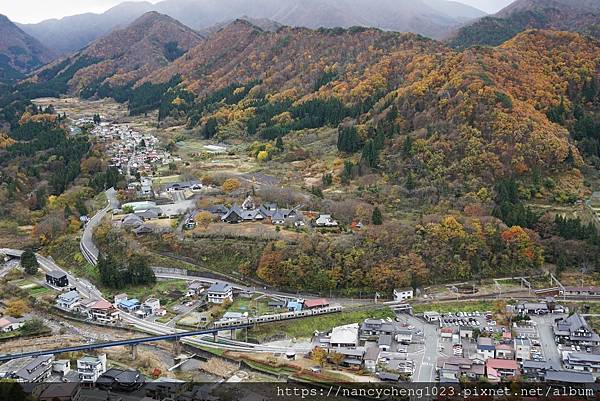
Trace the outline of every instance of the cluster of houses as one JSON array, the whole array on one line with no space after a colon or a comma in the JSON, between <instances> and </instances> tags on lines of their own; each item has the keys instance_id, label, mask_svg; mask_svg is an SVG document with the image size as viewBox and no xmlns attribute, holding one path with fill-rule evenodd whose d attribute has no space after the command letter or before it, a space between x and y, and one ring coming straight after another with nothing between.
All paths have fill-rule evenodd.
<instances>
[{"instance_id":1,"label":"cluster of houses","mask_svg":"<svg viewBox=\"0 0 600 401\"><path fill-rule=\"evenodd\" d=\"M99 141L106 143L106 150L107 154L110 158L110 165L118 168L121 173L132 177L136 172L144 175L152 175L154 166L165 165L177 160L172 157L169 152L158 148L159 141L155 136L151 135L143 134L132 129L126 125L115 125L108 123L101 123L92 129L91 134L97 137Z\"/></svg>"},{"instance_id":2,"label":"cluster of houses","mask_svg":"<svg viewBox=\"0 0 600 401\"><path fill-rule=\"evenodd\" d=\"M233 224L237 224L246 222L267 221L274 225L283 225L288 224L297 227L304 227L310 219L315 227L338 227L338 222L333 219L331 215L310 213L303 213L299 206L292 208L279 208L275 203L265 203L259 206L255 202L252 196L248 196L241 205L235 204L230 208L224 205L213 205L206 210L219 217L222 222Z\"/></svg>"},{"instance_id":3,"label":"cluster of houses","mask_svg":"<svg viewBox=\"0 0 600 401\"><path fill-rule=\"evenodd\" d=\"M513 323L516 338L508 331L503 331L501 337L492 337L480 336L475 340L473 329L468 327L457 329L453 327L440 327L440 334L442 338L452 339L453 349L452 355L439 357L437 363L438 378L441 382L458 383L460 379L477 380L485 379L490 382L498 382L513 376L521 376L531 381L585 383L595 382L595 374L600 372L600 355L597 348L600 344L600 337L589 325L584 317L577 313L566 316L564 307L558 305L552 296L538 302L517 303L512 311L524 317L530 315L558 314L552 324L552 332L556 343L549 346L556 346L561 356L560 360L544 359L538 334L539 327L528 320L521 320ZM462 347L471 345L475 341L475 349L467 356L463 356Z\"/></svg>"},{"instance_id":4,"label":"cluster of houses","mask_svg":"<svg viewBox=\"0 0 600 401\"><path fill-rule=\"evenodd\" d=\"M76 290L72 290L59 295L56 300L56 306L62 310L83 316L90 320L100 324L111 325L117 324L120 320L120 312L114 305L107 301L103 300L91 300L82 298L80 293Z\"/></svg>"},{"instance_id":5,"label":"cluster of houses","mask_svg":"<svg viewBox=\"0 0 600 401\"><path fill-rule=\"evenodd\" d=\"M114 305L118 308L128 313L133 314L140 318L146 318L150 316L154 316L161 317L166 315L167 311L161 307L159 299L151 297L142 302L135 298L129 299L126 293L119 294L114 297Z\"/></svg>"},{"instance_id":6,"label":"cluster of houses","mask_svg":"<svg viewBox=\"0 0 600 401\"><path fill-rule=\"evenodd\" d=\"M67 381L73 383L95 383L107 370L107 358L105 354L95 356L87 355L77 359L75 367L71 366L71 361L67 359L55 359L53 355L45 355L34 357L27 357L15 359L7 362L0 366L0 378L20 382L35 383L50 382L49 378L54 375L63 381Z\"/></svg>"},{"instance_id":7,"label":"cluster of houses","mask_svg":"<svg viewBox=\"0 0 600 401\"><path fill-rule=\"evenodd\" d=\"M104 300L91 300L82 298L80 293L74 289L60 294L56 300L56 306L65 311L85 316L89 320L102 324L111 325L117 324L120 320L120 310L134 315L140 318L146 318L150 316L155 316L159 317L167 315L167 311L161 307L160 302L157 298L149 298L142 302L136 299L129 299L126 294L115 295L114 304Z\"/></svg>"},{"instance_id":8,"label":"cluster of houses","mask_svg":"<svg viewBox=\"0 0 600 401\"><path fill-rule=\"evenodd\" d=\"M199 181L182 181L163 185L155 191L152 178L147 176L142 176L139 181L133 181L128 184L128 191L135 191L135 196L139 199L151 199L159 196L170 197L175 201L188 198L193 195L203 190L206 187Z\"/></svg>"},{"instance_id":9,"label":"cluster of houses","mask_svg":"<svg viewBox=\"0 0 600 401\"><path fill-rule=\"evenodd\" d=\"M458 334L453 331L457 330L452 327L444 327L440 329L442 338L452 338L453 348L453 355L438 358L437 365L438 377L441 382L452 383L458 383L462 376L471 380L479 380L485 377L489 382L498 382L504 378L518 375L520 371L517 360L530 359L528 355L531 353L531 344L529 339L517 338L513 339L510 332L504 332L499 340L489 337L479 336L476 341L476 351L467 357L462 356L462 341L473 341L473 328L463 328Z\"/></svg>"},{"instance_id":10,"label":"cluster of houses","mask_svg":"<svg viewBox=\"0 0 600 401\"><path fill-rule=\"evenodd\" d=\"M328 333L317 333L313 339L313 346L327 349L330 360L334 354L341 354L343 358L341 365L351 368L364 369L376 375L380 380L389 381L397 381L401 379L408 379L414 373L415 367L414 361L408 358L408 345L412 343L422 341L421 334L413 327L388 319L367 319L360 324L356 323L335 327Z\"/></svg>"}]
</instances>

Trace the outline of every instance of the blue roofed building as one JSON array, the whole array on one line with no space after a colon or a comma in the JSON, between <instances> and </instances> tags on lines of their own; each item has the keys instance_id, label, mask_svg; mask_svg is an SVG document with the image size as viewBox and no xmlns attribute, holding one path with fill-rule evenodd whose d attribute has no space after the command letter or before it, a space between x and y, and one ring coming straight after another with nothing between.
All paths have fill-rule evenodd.
<instances>
[{"instance_id":1,"label":"blue roofed building","mask_svg":"<svg viewBox=\"0 0 600 401\"><path fill-rule=\"evenodd\" d=\"M117 305L119 308L127 312L133 312L139 309L141 305L140 301L136 299L129 299L125 300L121 300Z\"/></svg>"}]
</instances>

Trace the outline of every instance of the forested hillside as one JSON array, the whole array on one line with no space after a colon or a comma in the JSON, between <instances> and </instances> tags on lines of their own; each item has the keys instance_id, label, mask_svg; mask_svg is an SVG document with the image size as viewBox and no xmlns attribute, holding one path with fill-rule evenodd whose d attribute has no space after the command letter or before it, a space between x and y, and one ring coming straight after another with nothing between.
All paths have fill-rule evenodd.
<instances>
[{"instance_id":1,"label":"forested hillside","mask_svg":"<svg viewBox=\"0 0 600 401\"><path fill-rule=\"evenodd\" d=\"M8 83L13 83L17 80L22 78L28 73L46 63L52 59L52 53L38 41L21 30L6 17L0 14L0 92L3 88L2 85Z\"/></svg>"},{"instance_id":2,"label":"forested hillside","mask_svg":"<svg viewBox=\"0 0 600 401\"><path fill-rule=\"evenodd\" d=\"M44 96L56 96L61 93L76 93L86 97L94 95L99 91L109 95L112 88L133 84L143 77L168 64L202 41L198 34L172 18L154 12L150 12L142 16L126 28L115 31L96 41L74 55L56 61L38 71L19 88L21 92L26 92L29 98Z\"/></svg>"},{"instance_id":3,"label":"forested hillside","mask_svg":"<svg viewBox=\"0 0 600 401\"><path fill-rule=\"evenodd\" d=\"M488 16L480 19L459 29L448 41L450 46L458 49L462 49L477 45L497 46L512 38L519 33L529 29L548 29L569 31L582 33L600 39L600 2L585 0L518 0L494 16Z\"/></svg>"},{"instance_id":4,"label":"forested hillside","mask_svg":"<svg viewBox=\"0 0 600 401\"><path fill-rule=\"evenodd\" d=\"M189 127L199 127L202 135L209 137L225 132L271 140L296 130L326 126L338 127L343 137L339 151L362 154L354 172L365 168L390 172L399 181L410 179L409 186L438 193L459 195L493 185L498 180L515 176L528 179L537 174L567 180L571 196L582 195L583 181L576 171L583 161L578 148L566 128L551 117L553 108L561 105L571 111L571 99L586 90L590 101L577 103L594 122L599 67L597 61L599 43L576 34L546 31L528 31L495 49L472 49L457 53L435 42L414 35L389 33L373 30L312 30L284 28L275 33L264 32L244 22L237 22L212 37L169 66L151 75L142 88L148 93L160 83L170 88L162 98L161 118L186 116ZM396 157L407 146L405 157Z\"/></svg>"}]
</instances>

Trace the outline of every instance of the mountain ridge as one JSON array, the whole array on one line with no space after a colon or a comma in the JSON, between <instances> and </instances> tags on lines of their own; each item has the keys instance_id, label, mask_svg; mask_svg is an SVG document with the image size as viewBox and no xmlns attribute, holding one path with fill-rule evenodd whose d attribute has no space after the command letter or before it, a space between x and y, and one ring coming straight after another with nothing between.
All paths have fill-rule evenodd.
<instances>
[{"instance_id":1,"label":"mountain ridge","mask_svg":"<svg viewBox=\"0 0 600 401\"><path fill-rule=\"evenodd\" d=\"M49 61L53 58L52 52L41 44L39 41L27 34L5 16L0 13L0 81L13 81L30 72L34 69Z\"/></svg>"},{"instance_id":2,"label":"mountain ridge","mask_svg":"<svg viewBox=\"0 0 600 401\"><path fill-rule=\"evenodd\" d=\"M600 40L600 3L593 0L517 0L494 15L484 17L464 26L449 36L447 41L451 47L462 49L472 46L479 45L496 46L510 39L520 32L530 29L547 29L576 32L589 35Z\"/></svg>"},{"instance_id":3,"label":"mountain ridge","mask_svg":"<svg viewBox=\"0 0 600 401\"><path fill-rule=\"evenodd\" d=\"M153 11L144 14L125 28L114 31L90 44L80 51L66 58L58 60L36 72L34 76L29 79L29 83L51 82L59 77L72 93L80 93L83 88L90 90L94 86L121 86L140 79L151 72L168 64L202 41L202 36L171 17Z\"/></svg>"},{"instance_id":4,"label":"mountain ridge","mask_svg":"<svg viewBox=\"0 0 600 401\"><path fill-rule=\"evenodd\" d=\"M70 53L78 50L102 36L117 28L122 28L144 13L154 11L171 16L197 31L203 31L217 25L245 16L250 19L267 19L283 25L296 26L303 26L311 28L361 25L377 27L388 30L413 32L433 37L441 37L450 30L456 28L467 21L486 14L481 11L457 2L442 0L381 0L376 4L363 0L230 0L223 1L210 0L165 0L155 4L144 2L124 2L102 14L84 14L46 21L36 24L20 24L24 31L37 38L60 54Z\"/></svg>"}]
</instances>

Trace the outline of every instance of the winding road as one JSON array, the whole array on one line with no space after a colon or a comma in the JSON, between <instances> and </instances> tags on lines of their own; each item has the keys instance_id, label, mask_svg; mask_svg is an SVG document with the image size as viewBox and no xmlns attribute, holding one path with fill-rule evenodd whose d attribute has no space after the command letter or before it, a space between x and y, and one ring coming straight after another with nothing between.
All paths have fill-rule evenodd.
<instances>
[{"instance_id":1,"label":"winding road","mask_svg":"<svg viewBox=\"0 0 600 401\"><path fill-rule=\"evenodd\" d=\"M99 251L93 240L93 234L94 230L101 222L108 212L119 207L119 202L116 195L116 192L114 188L110 188L105 192L108 203L106 207L101 210L88 221L85 225L82 238L80 242L80 248L83 255L90 264L96 265L98 261Z\"/></svg>"}]
</instances>

